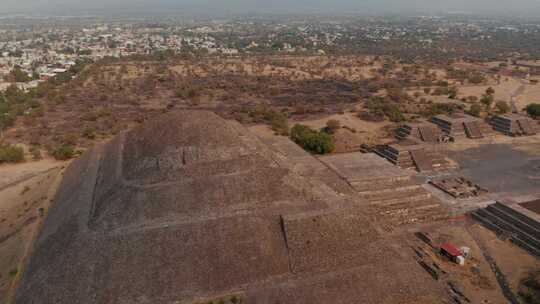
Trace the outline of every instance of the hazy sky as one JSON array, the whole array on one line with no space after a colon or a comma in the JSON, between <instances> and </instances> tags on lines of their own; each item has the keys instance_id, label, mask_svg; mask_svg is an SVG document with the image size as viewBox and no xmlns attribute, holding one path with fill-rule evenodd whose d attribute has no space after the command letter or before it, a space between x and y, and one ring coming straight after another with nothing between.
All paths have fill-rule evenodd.
<instances>
[{"instance_id":1,"label":"hazy sky","mask_svg":"<svg viewBox=\"0 0 540 304\"><path fill-rule=\"evenodd\" d=\"M192 11L205 12L210 14L229 13L245 13L254 12L258 13L345 12L383 13L412 12L459 12L482 13L519 13L540 14L540 0L0 0L0 14L16 12L43 14L73 12L81 13L88 12L104 12L115 13L141 11L164 11L171 10L188 12Z\"/></svg>"}]
</instances>

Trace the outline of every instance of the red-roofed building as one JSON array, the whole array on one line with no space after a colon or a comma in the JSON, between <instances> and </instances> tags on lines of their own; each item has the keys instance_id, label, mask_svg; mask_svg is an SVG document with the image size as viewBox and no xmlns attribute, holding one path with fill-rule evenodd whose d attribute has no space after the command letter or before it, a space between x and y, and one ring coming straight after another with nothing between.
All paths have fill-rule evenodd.
<instances>
[{"instance_id":1,"label":"red-roofed building","mask_svg":"<svg viewBox=\"0 0 540 304\"><path fill-rule=\"evenodd\" d=\"M458 257L461 256L462 256L462 252L456 247L453 244L449 243L445 243L440 246L441 252L442 255L446 256L450 259L455 262L458 262Z\"/></svg>"}]
</instances>

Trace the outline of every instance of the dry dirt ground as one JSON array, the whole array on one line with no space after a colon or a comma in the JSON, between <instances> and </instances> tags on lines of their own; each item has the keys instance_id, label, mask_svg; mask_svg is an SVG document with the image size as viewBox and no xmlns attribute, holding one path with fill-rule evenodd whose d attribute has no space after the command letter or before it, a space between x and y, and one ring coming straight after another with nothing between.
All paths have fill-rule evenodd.
<instances>
[{"instance_id":1,"label":"dry dirt ground","mask_svg":"<svg viewBox=\"0 0 540 304\"><path fill-rule=\"evenodd\" d=\"M440 282L457 282L465 295L470 299L471 303L480 303L503 304L508 303L503 294L495 276L481 250L478 241L483 244L506 278L512 291L517 294L519 283L526 276L529 271L540 269L540 262L523 250L509 242L498 239L494 233L480 225L467 219L422 226L417 229L428 234L436 247L448 241L459 248L464 246L470 248L471 256L467 258L464 266L460 266L437 254L427 245L419 240L411 239L411 247L420 251L428 256L423 260L436 263L446 274L441 274Z\"/></svg>"},{"instance_id":2,"label":"dry dirt ground","mask_svg":"<svg viewBox=\"0 0 540 304\"><path fill-rule=\"evenodd\" d=\"M292 126L297 123L303 124L315 129L319 129L324 128L329 120L335 120L339 121L342 127L333 137L336 148L334 152L339 153L357 150L360 145L365 144L378 144L392 140L392 136L388 135L388 128L394 124L388 121L382 122L370 122L362 120L357 117L357 113L353 112L346 112L343 114L336 114L322 118L307 120L295 121L291 121L288 123Z\"/></svg>"},{"instance_id":3,"label":"dry dirt ground","mask_svg":"<svg viewBox=\"0 0 540 304\"><path fill-rule=\"evenodd\" d=\"M505 275L512 290L516 292L518 288L520 280L524 278L530 270L540 270L540 261L533 257L523 250L509 242L500 240L493 232L480 225L474 225L469 230L472 234L481 239L486 246L493 258L496 260L497 264Z\"/></svg>"},{"instance_id":4,"label":"dry dirt ground","mask_svg":"<svg viewBox=\"0 0 540 304\"><path fill-rule=\"evenodd\" d=\"M324 128L329 120L335 120L339 121L342 127L333 135L335 147L334 153L341 153L353 151L357 151L360 145L365 144L369 145L386 143L393 140L393 137L388 133L395 124L387 121L383 122L370 122L359 119L356 112L344 112L346 113L326 116L322 118L309 119L305 120L288 120L291 127L297 124L302 124L318 130ZM268 125L259 124L250 127L257 135L269 137L275 135Z\"/></svg>"},{"instance_id":5,"label":"dry dirt ground","mask_svg":"<svg viewBox=\"0 0 540 304\"><path fill-rule=\"evenodd\" d=\"M486 91L491 86L495 91L495 95L494 93L495 100L501 100L509 102L511 97L511 94L522 85L521 81L515 78L508 78L508 80L503 78L499 85L491 85L469 86L464 86L458 87L459 92L458 95L459 98L471 96L476 96L480 98Z\"/></svg>"},{"instance_id":6,"label":"dry dirt ground","mask_svg":"<svg viewBox=\"0 0 540 304\"><path fill-rule=\"evenodd\" d=\"M21 267L43 218L46 214L50 203L61 180L64 163L47 160L31 162L21 164L0 166L0 303L7 303L13 285L18 279L21 272Z\"/></svg>"},{"instance_id":7,"label":"dry dirt ground","mask_svg":"<svg viewBox=\"0 0 540 304\"><path fill-rule=\"evenodd\" d=\"M519 95L516 99L516 103L519 110L525 108L528 104L533 103L540 103L540 85L538 84L536 85L526 85L523 94Z\"/></svg>"},{"instance_id":8,"label":"dry dirt ground","mask_svg":"<svg viewBox=\"0 0 540 304\"><path fill-rule=\"evenodd\" d=\"M430 228L422 229L421 231L428 234L436 247L446 242L450 242L459 248L465 246L471 248L471 257L467 259L464 266L460 266L452 262L438 254L434 253L430 247L419 241L415 242L415 247L421 247L426 254L430 257L424 260L426 261L430 260L438 265L446 274L441 275L440 280L444 282L453 281L457 282L462 288L465 294L471 301L471 303L506 303L498 285L494 275L474 240L464 227L464 222L438 224Z\"/></svg>"}]
</instances>

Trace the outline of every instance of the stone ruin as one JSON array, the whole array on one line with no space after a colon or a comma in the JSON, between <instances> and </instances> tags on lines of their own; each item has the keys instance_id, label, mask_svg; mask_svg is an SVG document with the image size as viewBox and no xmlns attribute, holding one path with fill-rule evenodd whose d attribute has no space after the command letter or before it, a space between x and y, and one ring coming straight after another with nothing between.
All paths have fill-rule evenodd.
<instances>
[{"instance_id":1,"label":"stone ruin","mask_svg":"<svg viewBox=\"0 0 540 304\"><path fill-rule=\"evenodd\" d=\"M488 124L478 118L464 114L455 114L450 116L446 115L437 115L431 118L431 122L437 125L441 130L443 132L455 140L467 137L473 139L480 139L492 134L492 131Z\"/></svg>"},{"instance_id":2,"label":"stone ruin","mask_svg":"<svg viewBox=\"0 0 540 304\"><path fill-rule=\"evenodd\" d=\"M414 179L414 175L410 172L392 165L383 159L372 153L353 153L321 157L321 160L336 172L352 186L361 199L360 203L373 208L376 217L387 230L391 230L402 225L414 223L429 222L445 218L449 213L448 209L435 197Z\"/></svg>"},{"instance_id":3,"label":"stone ruin","mask_svg":"<svg viewBox=\"0 0 540 304\"><path fill-rule=\"evenodd\" d=\"M499 132L509 136L527 136L534 135L538 133L538 125L535 121L531 119L526 116L512 113L509 114L497 115L490 122L494 129Z\"/></svg>"},{"instance_id":4,"label":"stone ruin","mask_svg":"<svg viewBox=\"0 0 540 304\"><path fill-rule=\"evenodd\" d=\"M375 153L391 162L393 164L405 169L414 169L420 172L446 170L450 168L451 164L445 159L444 155L432 147L414 140L403 140L393 144L382 145L375 148Z\"/></svg>"},{"instance_id":5,"label":"stone ruin","mask_svg":"<svg viewBox=\"0 0 540 304\"><path fill-rule=\"evenodd\" d=\"M436 143L445 141L445 137L442 131L435 125L431 123L423 122L425 123L406 123L400 126L396 131L395 137L399 140L414 139L420 140L424 142L431 143Z\"/></svg>"},{"instance_id":6,"label":"stone ruin","mask_svg":"<svg viewBox=\"0 0 540 304\"><path fill-rule=\"evenodd\" d=\"M452 178L446 178L431 180L430 183L437 188L455 198L464 199L473 197L477 197L488 193L488 190L462 177L456 177Z\"/></svg>"}]
</instances>

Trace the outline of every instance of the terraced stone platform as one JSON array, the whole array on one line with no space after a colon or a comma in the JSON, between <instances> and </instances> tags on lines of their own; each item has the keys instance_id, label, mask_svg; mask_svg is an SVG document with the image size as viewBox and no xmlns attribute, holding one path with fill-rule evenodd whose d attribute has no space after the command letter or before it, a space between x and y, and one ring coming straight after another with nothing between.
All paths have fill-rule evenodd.
<instances>
[{"instance_id":1,"label":"terraced stone platform","mask_svg":"<svg viewBox=\"0 0 540 304\"><path fill-rule=\"evenodd\" d=\"M418 143L418 141L408 140L404 140L399 142L391 144L378 146L374 149L375 153L391 162L391 163L404 169L414 169L420 172L437 171L446 170L451 168L451 164L447 161L442 153L424 144Z\"/></svg>"},{"instance_id":2,"label":"terraced stone platform","mask_svg":"<svg viewBox=\"0 0 540 304\"><path fill-rule=\"evenodd\" d=\"M537 134L539 130L538 124L533 120L526 116L512 113L497 115L491 119L490 124L493 126L494 130L509 136L529 136Z\"/></svg>"},{"instance_id":3,"label":"terraced stone platform","mask_svg":"<svg viewBox=\"0 0 540 304\"><path fill-rule=\"evenodd\" d=\"M414 180L412 173L394 166L374 154L349 153L323 157L320 159L326 164L350 183L362 200L361 204L366 205L373 209L384 228L391 230L402 225L436 220L444 218L448 215L448 209L441 202Z\"/></svg>"}]
</instances>

